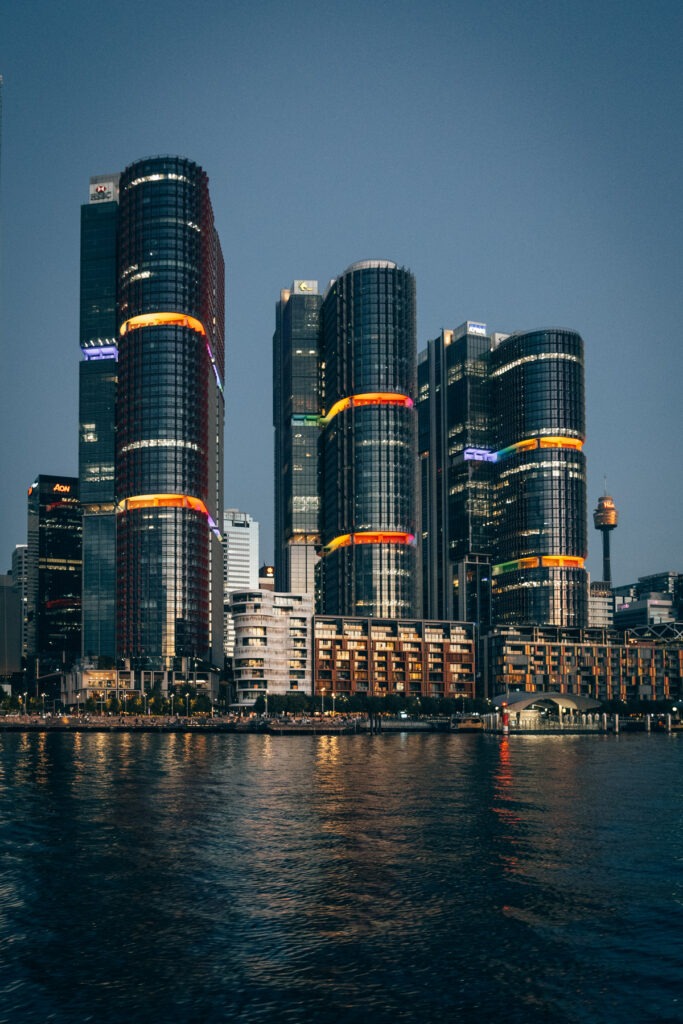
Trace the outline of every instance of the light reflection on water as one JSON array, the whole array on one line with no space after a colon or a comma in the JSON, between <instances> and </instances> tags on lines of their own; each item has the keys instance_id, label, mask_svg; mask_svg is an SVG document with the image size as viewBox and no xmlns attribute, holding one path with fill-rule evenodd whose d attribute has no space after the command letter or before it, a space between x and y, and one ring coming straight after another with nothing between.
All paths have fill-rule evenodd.
<instances>
[{"instance_id":1,"label":"light reflection on water","mask_svg":"<svg viewBox=\"0 0 683 1024\"><path fill-rule=\"evenodd\" d=\"M338 1021L409 1022L491 1020L518 1022L663 1021L682 1019L678 988L683 956L678 919L681 900L681 745L679 737L513 737L419 735L297 737L127 734L4 734L0 734L0 1022L101 1022Z\"/></svg>"}]
</instances>

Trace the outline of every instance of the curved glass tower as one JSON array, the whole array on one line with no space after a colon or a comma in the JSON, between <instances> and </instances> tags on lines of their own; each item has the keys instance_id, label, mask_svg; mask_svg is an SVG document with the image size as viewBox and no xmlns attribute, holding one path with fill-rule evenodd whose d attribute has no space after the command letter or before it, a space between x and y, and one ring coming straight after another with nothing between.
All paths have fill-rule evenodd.
<instances>
[{"instance_id":1,"label":"curved glass tower","mask_svg":"<svg viewBox=\"0 0 683 1024\"><path fill-rule=\"evenodd\" d=\"M117 509L117 654L165 669L177 668L175 658L192 657L222 664L222 552L221 537L224 350L224 264L214 224L206 174L196 163L177 157L156 157L132 163L121 175L118 256L119 378L117 405L116 471Z\"/></svg>"},{"instance_id":2,"label":"curved glass tower","mask_svg":"<svg viewBox=\"0 0 683 1024\"><path fill-rule=\"evenodd\" d=\"M585 437L583 341L577 333L560 328L510 335L491 352L491 377L493 382L496 438L496 467L493 507L494 562L493 575L495 620L500 623L530 623L569 626L587 626L587 575L583 564L587 553L586 474L583 446Z\"/></svg>"},{"instance_id":3,"label":"curved glass tower","mask_svg":"<svg viewBox=\"0 0 683 1024\"><path fill-rule=\"evenodd\" d=\"M322 306L321 352L323 407L320 459L321 475L322 613L333 615L361 615L398 618L418 615L416 551L416 333L415 280L410 272L389 261L366 261L353 264L330 285Z\"/></svg>"}]
</instances>

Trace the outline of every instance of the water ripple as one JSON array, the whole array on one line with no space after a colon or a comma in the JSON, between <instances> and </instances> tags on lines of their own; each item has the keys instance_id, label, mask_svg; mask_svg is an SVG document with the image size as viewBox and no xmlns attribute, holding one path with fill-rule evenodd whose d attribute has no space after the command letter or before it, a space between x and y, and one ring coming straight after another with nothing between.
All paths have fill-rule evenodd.
<instances>
[{"instance_id":1,"label":"water ripple","mask_svg":"<svg viewBox=\"0 0 683 1024\"><path fill-rule=\"evenodd\" d=\"M606 743L593 737L495 739L481 736L290 737L169 735L3 735L0 750L0 1024L44 1024L196 1022L419 1022L493 1020L516 1024L678 1020L683 949L675 911L682 901L681 850L683 822L674 798L681 786L681 746L652 736Z\"/></svg>"}]
</instances>

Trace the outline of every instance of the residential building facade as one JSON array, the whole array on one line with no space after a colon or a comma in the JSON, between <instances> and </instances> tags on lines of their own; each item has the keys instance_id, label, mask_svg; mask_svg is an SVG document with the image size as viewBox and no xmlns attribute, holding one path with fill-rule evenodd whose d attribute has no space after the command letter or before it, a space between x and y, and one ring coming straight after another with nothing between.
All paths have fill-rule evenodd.
<instances>
[{"instance_id":1,"label":"residential building facade","mask_svg":"<svg viewBox=\"0 0 683 1024\"><path fill-rule=\"evenodd\" d=\"M316 615L314 622L314 675L316 696L322 693L343 697L362 695L373 697L433 698L470 699L475 696L475 628L470 622L387 619L367 617L337 617Z\"/></svg>"},{"instance_id":2,"label":"residential building facade","mask_svg":"<svg viewBox=\"0 0 683 1024\"><path fill-rule=\"evenodd\" d=\"M484 649L484 676L488 683L486 695L490 697L517 690L558 692L583 695L599 701L680 700L683 696L683 630L673 625L628 631L624 634L617 630L539 626L496 627L488 637Z\"/></svg>"},{"instance_id":3,"label":"residential building facade","mask_svg":"<svg viewBox=\"0 0 683 1024\"><path fill-rule=\"evenodd\" d=\"M233 674L238 707L248 709L261 696L267 699L269 695L312 694L311 626L313 614L313 595L285 594L268 590L234 591L230 596L230 607L235 629L235 644L233 658Z\"/></svg>"}]
</instances>

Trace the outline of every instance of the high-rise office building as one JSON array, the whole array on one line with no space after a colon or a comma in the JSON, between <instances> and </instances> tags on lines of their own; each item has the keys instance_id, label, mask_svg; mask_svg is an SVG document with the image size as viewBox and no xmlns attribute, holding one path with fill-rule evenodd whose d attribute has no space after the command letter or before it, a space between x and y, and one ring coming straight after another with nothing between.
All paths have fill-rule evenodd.
<instances>
[{"instance_id":1,"label":"high-rise office building","mask_svg":"<svg viewBox=\"0 0 683 1024\"><path fill-rule=\"evenodd\" d=\"M321 488L321 612L327 615L363 615L392 618L418 615L416 536L417 531L416 464L416 329L415 282L411 273L392 262L371 260L355 263L331 283L323 301L320 356L323 383L320 452Z\"/></svg>"},{"instance_id":2,"label":"high-rise office building","mask_svg":"<svg viewBox=\"0 0 683 1024\"><path fill-rule=\"evenodd\" d=\"M432 619L442 618L473 622L485 627L491 621L491 497L493 469L489 366L490 341L485 323L468 321L455 330L443 330L418 357L418 401L420 490L422 507L422 573L424 614Z\"/></svg>"},{"instance_id":3,"label":"high-rise office building","mask_svg":"<svg viewBox=\"0 0 683 1024\"><path fill-rule=\"evenodd\" d=\"M226 657L232 657L234 650L234 623L230 609L230 594L236 590L258 590L259 566L259 523L249 515L234 509L228 509L224 511L223 526L224 566L224 650Z\"/></svg>"},{"instance_id":4,"label":"high-rise office building","mask_svg":"<svg viewBox=\"0 0 683 1024\"><path fill-rule=\"evenodd\" d=\"M185 659L200 659L217 666L223 663L223 553L221 528L224 407L224 264L210 201L207 174L195 163L178 157L157 157L136 161L120 177L118 268L119 344L116 455L117 528L117 656L165 670L182 670Z\"/></svg>"},{"instance_id":5,"label":"high-rise office building","mask_svg":"<svg viewBox=\"0 0 683 1024\"><path fill-rule=\"evenodd\" d=\"M419 357L420 472L423 519L423 587L428 613L475 622L484 629L493 623L586 626L588 611L588 583L584 563L587 545L583 351L581 336L566 330L537 331L524 334L487 336L485 325L469 321L455 332L445 331Z\"/></svg>"},{"instance_id":6,"label":"high-rise office building","mask_svg":"<svg viewBox=\"0 0 683 1024\"><path fill-rule=\"evenodd\" d=\"M492 522L494 541L493 589L495 622L506 624L518 623L586 627L588 611L588 577L584 566L587 550L586 471L583 449L585 429L583 342L577 333L562 329L550 329L510 335L491 351L492 408L495 421L496 456Z\"/></svg>"},{"instance_id":7,"label":"high-rise office building","mask_svg":"<svg viewBox=\"0 0 683 1024\"><path fill-rule=\"evenodd\" d=\"M12 556L12 564L11 568L13 585L18 595L21 607L21 655L24 660L27 656L27 622L28 600L28 547L25 543L15 546Z\"/></svg>"},{"instance_id":8,"label":"high-rise office building","mask_svg":"<svg viewBox=\"0 0 683 1024\"><path fill-rule=\"evenodd\" d=\"M6 692L10 692L9 683L13 675L20 672L22 667L21 649L22 631L22 608L20 596L11 574L0 574L0 695Z\"/></svg>"},{"instance_id":9,"label":"high-rise office building","mask_svg":"<svg viewBox=\"0 0 683 1024\"><path fill-rule=\"evenodd\" d=\"M118 173L91 177L89 191L89 202L81 207L80 342L82 360L79 367L79 491L83 513L82 653L87 657L115 658L116 583L115 450L115 415L117 372L116 256L118 212Z\"/></svg>"},{"instance_id":10,"label":"high-rise office building","mask_svg":"<svg viewBox=\"0 0 683 1024\"><path fill-rule=\"evenodd\" d=\"M226 593L238 589L257 589L259 572L259 523L249 515L236 509L225 509L223 519L224 567L224 588Z\"/></svg>"},{"instance_id":11,"label":"high-rise office building","mask_svg":"<svg viewBox=\"0 0 683 1024\"><path fill-rule=\"evenodd\" d=\"M28 490L27 621L27 650L29 659L40 659L42 673L47 668L71 664L81 653L81 543L82 519L78 493L78 479L40 474Z\"/></svg>"},{"instance_id":12,"label":"high-rise office building","mask_svg":"<svg viewBox=\"0 0 683 1024\"><path fill-rule=\"evenodd\" d=\"M316 280L294 280L291 289L283 289L276 310L276 328L273 339L273 419L275 431L275 554L276 586L278 591L314 594L315 568L319 559L317 451L320 409L318 347L321 301Z\"/></svg>"}]
</instances>

